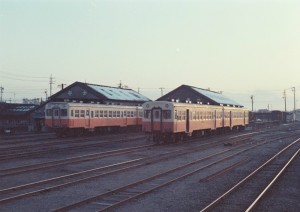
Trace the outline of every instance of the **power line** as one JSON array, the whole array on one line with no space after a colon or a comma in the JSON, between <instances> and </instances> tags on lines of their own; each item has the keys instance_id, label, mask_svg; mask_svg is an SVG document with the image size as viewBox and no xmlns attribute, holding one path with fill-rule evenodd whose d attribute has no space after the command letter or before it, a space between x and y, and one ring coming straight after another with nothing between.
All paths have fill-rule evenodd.
<instances>
[{"instance_id":1,"label":"power line","mask_svg":"<svg viewBox=\"0 0 300 212\"><path fill-rule=\"evenodd\" d=\"M29 78L39 79L44 78L42 79L46 79L49 77L43 77L33 76L18 74L14 74L9 72L1 71L0 72L2 74L9 75L14 77L18 77Z\"/></svg>"},{"instance_id":2,"label":"power line","mask_svg":"<svg viewBox=\"0 0 300 212\"><path fill-rule=\"evenodd\" d=\"M36 82L46 82L41 80L35 79L37 80L31 79L24 79L13 77L1 76L1 78L3 78L11 80L25 81Z\"/></svg>"}]
</instances>

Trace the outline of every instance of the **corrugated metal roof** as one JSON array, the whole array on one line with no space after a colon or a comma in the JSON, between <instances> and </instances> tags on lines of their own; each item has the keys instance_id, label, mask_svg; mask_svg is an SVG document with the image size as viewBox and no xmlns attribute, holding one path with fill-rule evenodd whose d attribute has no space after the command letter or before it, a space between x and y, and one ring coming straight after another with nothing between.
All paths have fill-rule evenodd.
<instances>
[{"instance_id":1,"label":"corrugated metal roof","mask_svg":"<svg viewBox=\"0 0 300 212\"><path fill-rule=\"evenodd\" d=\"M194 87L191 86L191 88L205 96L220 104L227 105L229 105L242 106L242 105L227 97L220 93L215 92Z\"/></svg>"},{"instance_id":2,"label":"corrugated metal roof","mask_svg":"<svg viewBox=\"0 0 300 212\"><path fill-rule=\"evenodd\" d=\"M38 105L26 104L16 104L4 103L3 105L2 103L2 108L0 112L0 115L6 116L7 115L18 115L25 114L35 108Z\"/></svg>"},{"instance_id":3,"label":"corrugated metal roof","mask_svg":"<svg viewBox=\"0 0 300 212\"><path fill-rule=\"evenodd\" d=\"M151 100L137 92L130 89L125 89L119 88L109 87L98 85L87 84L87 86L88 86L96 91L109 99L118 100L138 101L149 101Z\"/></svg>"},{"instance_id":4,"label":"corrugated metal roof","mask_svg":"<svg viewBox=\"0 0 300 212\"><path fill-rule=\"evenodd\" d=\"M14 107L9 109L9 111L18 112L27 112L31 110L37 106L35 105L18 105Z\"/></svg>"}]
</instances>

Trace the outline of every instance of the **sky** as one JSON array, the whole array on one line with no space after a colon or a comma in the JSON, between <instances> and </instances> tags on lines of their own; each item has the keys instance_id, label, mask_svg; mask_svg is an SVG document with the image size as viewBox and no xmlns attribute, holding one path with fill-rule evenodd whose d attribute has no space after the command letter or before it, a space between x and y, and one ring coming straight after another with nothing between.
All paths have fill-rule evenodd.
<instances>
[{"instance_id":1,"label":"sky","mask_svg":"<svg viewBox=\"0 0 300 212\"><path fill-rule=\"evenodd\" d=\"M52 94L58 92L61 84L69 85L76 81L116 87L121 83L153 100L161 97L161 91L165 94L184 84L220 92L252 110L251 97L253 95L253 109L284 110L283 92L286 90L287 110L294 110L294 93L292 87L295 88L296 107L299 107L300 85L300 1L294 0L94 0L0 0L0 87L4 88L2 98L6 102L21 102L23 98L46 98L50 93L50 75L53 79Z\"/></svg>"}]
</instances>

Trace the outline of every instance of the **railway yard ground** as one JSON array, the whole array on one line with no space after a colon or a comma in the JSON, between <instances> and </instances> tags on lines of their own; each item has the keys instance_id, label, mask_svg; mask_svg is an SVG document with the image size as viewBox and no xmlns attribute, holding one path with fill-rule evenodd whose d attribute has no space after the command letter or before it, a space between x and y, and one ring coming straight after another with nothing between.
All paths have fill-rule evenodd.
<instances>
[{"instance_id":1,"label":"railway yard ground","mask_svg":"<svg viewBox=\"0 0 300 212\"><path fill-rule=\"evenodd\" d=\"M121 133L92 136L65 138L57 138L53 133L30 133L6 135L0 135L0 211L106 211L152 211L288 211L299 211L300 205L300 123L295 123L278 125L257 130L247 129L245 131L192 139L183 142L171 143L156 145L147 140L143 133Z\"/></svg>"}]
</instances>

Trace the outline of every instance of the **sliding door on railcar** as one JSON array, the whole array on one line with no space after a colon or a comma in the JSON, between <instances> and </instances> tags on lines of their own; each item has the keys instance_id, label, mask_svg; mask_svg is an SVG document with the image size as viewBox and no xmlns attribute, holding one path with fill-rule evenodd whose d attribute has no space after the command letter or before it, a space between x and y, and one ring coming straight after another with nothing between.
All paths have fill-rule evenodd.
<instances>
[{"instance_id":1,"label":"sliding door on railcar","mask_svg":"<svg viewBox=\"0 0 300 212\"><path fill-rule=\"evenodd\" d=\"M153 108L151 114L151 127L152 131L157 131L162 129L162 109L160 108Z\"/></svg>"},{"instance_id":2,"label":"sliding door on railcar","mask_svg":"<svg viewBox=\"0 0 300 212\"><path fill-rule=\"evenodd\" d=\"M59 127L61 126L61 122L60 118L61 120L60 113L60 108L53 108L52 111L53 109L52 116L52 127Z\"/></svg>"},{"instance_id":3,"label":"sliding door on railcar","mask_svg":"<svg viewBox=\"0 0 300 212\"><path fill-rule=\"evenodd\" d=\"M90 114L91 116L90 112L92 112L88 109L86 109L85 123L85 127L88 128L90 128L91 125Z\"/></svg>"}]
</instances>

